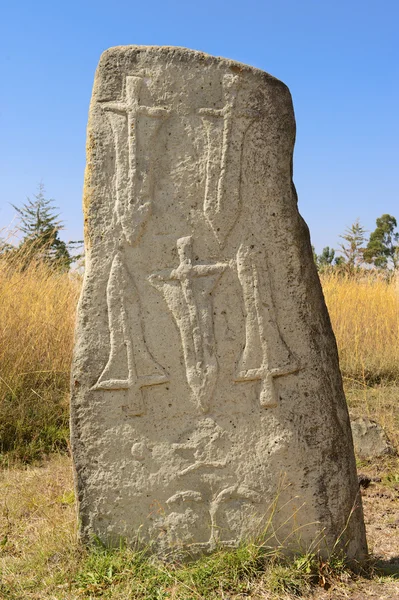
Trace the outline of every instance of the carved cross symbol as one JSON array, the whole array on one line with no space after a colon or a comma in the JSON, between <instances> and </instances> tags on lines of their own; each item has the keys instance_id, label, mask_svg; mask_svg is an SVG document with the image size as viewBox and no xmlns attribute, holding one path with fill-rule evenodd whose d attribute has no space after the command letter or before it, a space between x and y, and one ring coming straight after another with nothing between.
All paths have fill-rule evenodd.
<instances>
[{"instance_id":1,"label":"carved cross symbol","mask_svg":"<svg viewBox=\"0 0 399 600\"><path fill-rule=\"evenodd\" d=\"M213 314L211 302L211 294L219 278L227 267L229 263L193 264L192 249L192 236L177 239L177 247L179 259L179 266L156 273L149 277L150 283L157 289L163 292L167 304L172 313L180 332L186 369L186 377L198 406L203 413L208 412L210 400L217 379L218 365L215 352L215 345L213 325ZM201 280L199 286L194 282Z\"/></svg>"},{"instance_id":2,"label":"carved cross symbol","mask_svg":"<svg viewBox=\"0 0 399 600\"><path fill-rule=\"evenodd\" d=\"M125 84L125 100L120 102L106 102L102 104L104 111L111 113L110 118L115 137L116 153L116 187L117 203L116 207L125 237L129 244L134 245L138 239L151 210L153 179L153 165L156 148L155 139L163 119L169 116L170 110L162 106L155 107L140 105L139 101L142 85L145 80L143 76L127 76ZM126 142L124 136L126 132L112 115L119 114L127 116L127 140L128 152L125 151ZM138 133L138 125L139 119L142 124L140 139ZM125 157L127 153L127 165Z\"/></svg>"},{"instance_id":3,"label":"carved cross symbol","mask_svg":"<svg viewBox=\"0 0 399 600\"><path fill-rule=\"evenodd\" d=\"M223 78L223 89L225 104L222 109L208 108L199 109L207 135L208 143L208 149L204 206L204 214L212 228L213 232L221 247L223 247L227 237L238 217L240 205L241 160L245 134L253 119L258 116L258 112L247 108L243 109L236 108L240 79L238 75L226 74Z\"/></svg>"}]
</instances>

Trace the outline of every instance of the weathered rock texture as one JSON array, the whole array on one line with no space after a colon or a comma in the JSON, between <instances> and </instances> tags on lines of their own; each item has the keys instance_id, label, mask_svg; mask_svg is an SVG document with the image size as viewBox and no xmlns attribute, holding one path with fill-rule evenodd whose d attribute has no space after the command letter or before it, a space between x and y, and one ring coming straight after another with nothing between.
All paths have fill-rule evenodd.
<instances>
[{"instance_id":1,"label":"weathered rock texture","mask_svg":"<svg viewBox=\"0 0 399 600\"><path fill-rule=\"evenodd\" d=\"M363 458L376 458L385 455L395 455L396 451L386 434L384 430L377 422L364 417L358 417L351 420L351 426L355 451L358 457Z\"/></svg>"},{"instance_id":2,"label":"weathered rock texture","mask_svg":"<svg viewBox=\"0 0 399 600\"><path fill-rule=\"evenodd\" d=\"M290 94L286 86L268 74L241 64L176 47L114 47L103 54L96 75L89 119L84 204L87 252L85 281L79 308L73 375L72 434L82 537L94 535L114 544L121 538L151 540L159 553L186 547L193 552L212 549L217 543L232 544L263 529L274 505L274 539L269 528L270 543L307 544L318 535L331 547L340 534L350 557L362 557L366 547L349 420L338 366L336 346L312 257L307 228L299 214L291 170L295 125Z\"/></svg>"}]
</instances>

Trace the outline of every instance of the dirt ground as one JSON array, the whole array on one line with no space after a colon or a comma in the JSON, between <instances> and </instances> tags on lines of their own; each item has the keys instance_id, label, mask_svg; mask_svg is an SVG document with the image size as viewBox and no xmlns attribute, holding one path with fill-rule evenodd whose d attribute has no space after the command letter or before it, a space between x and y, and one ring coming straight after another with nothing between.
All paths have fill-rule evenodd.
<instances>
[{"instance_id":1,"label":"dirt ground","mask_svg":"<svg viewBox=\"0 0 399 600\"><path fill-rule=\"evenodd\" d=\"M345 599L356 600L399 600L399 459L393 459L385 462L360 466L359 470L370 482L367 488L362 490L363 503L369 550L375 560L375 575L371 581L360 577L358 581L346 581L335 585L329 590L320 590L311 597L315 600L341 600Z\"/></svg>"}]
</instances>

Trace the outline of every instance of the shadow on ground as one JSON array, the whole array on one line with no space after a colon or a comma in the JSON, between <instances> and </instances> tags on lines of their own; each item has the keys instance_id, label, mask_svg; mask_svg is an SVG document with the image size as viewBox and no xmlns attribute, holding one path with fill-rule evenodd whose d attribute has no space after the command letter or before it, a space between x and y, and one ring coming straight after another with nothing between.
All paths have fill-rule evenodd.
<instances>
[{"instance_id":1,"label":"shadow on ground","mask_svg":"<svg viewBox=\"0 0 399 600\"><path fill-rule=\"evenodd\" d=\"M375 563L375 570L377 574L385 576L389 576L395 579L399 579L399 555L395 556L388 560L385 560L381 558L378 558Z\"/></svg>"}]
</instances>

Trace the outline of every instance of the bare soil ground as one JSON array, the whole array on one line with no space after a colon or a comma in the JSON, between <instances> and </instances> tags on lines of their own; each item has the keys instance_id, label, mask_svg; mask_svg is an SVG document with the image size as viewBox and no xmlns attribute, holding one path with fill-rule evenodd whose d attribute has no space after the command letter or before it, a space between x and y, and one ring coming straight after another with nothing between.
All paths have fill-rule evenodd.
<instances>
[{"instance_id":1,"label":"bare soil ground","mask_svg":"<svg viewBox=\"0 0 399 600\"><path fill-rule=\"evenodd\" d=\"M356 581L349 581L333 586L329 591L321 590L313 595L314 600L346 599L355 600L399 600L399 484L394 489L378 483L371 484L369 488L363 492L363 498L367 535L369 547L375 560L375 576L371 579L360 578Z\"/></svg>"},{"instance_id":2,"label":"bare soil ground","mask_svg":"<svg viewBox=\"0 0 399 600\"><path fill-rule=\"evenodd\" d=\"M342 586L338 585L327 591L321 590L314 595L315 600L349 599L354 600L399 600L399 457L388 457L367 461L358 461L358 472L364 475L372 481L366 489L362 489L362 495L369 551L375 564L375 574L371 581L360 577L357 581L345 582ZM351 386L346 390L347 398L352 416L366 416L379 422L384 428L394 446L399 450L399 386L392 386L361 387Z\"/></svg>"}]
</instances>

